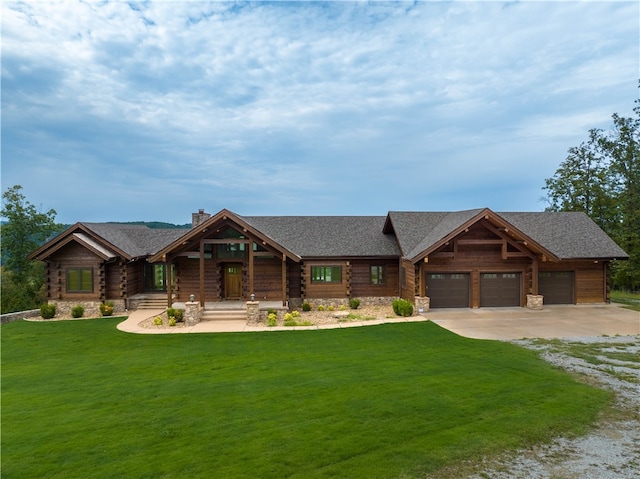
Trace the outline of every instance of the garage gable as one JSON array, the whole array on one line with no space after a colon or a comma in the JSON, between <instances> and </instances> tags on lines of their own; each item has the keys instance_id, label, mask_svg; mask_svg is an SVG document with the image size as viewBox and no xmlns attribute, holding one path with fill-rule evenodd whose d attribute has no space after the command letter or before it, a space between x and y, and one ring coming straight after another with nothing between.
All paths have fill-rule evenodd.
<instances>
[{"instance_id":1,"label":"garage gable","mask_svg":"<svg viewBox=\"0 0 640 479\"><path fill-rule=\"evenodd\" d=\"M558 257L553 253L490 209L485 209L448 213L412 213L390 212L385 227L386 231L394 230L404 256L415 264L426 259L433 253L439 252L454 256L458 245L480 245L485 244L501 245L503 259L524 255L532 258L540 254L545 260L558 261ZM490 232L489 238L466 238L462 237L477 225Z\"/></svg>"}]
</instances>

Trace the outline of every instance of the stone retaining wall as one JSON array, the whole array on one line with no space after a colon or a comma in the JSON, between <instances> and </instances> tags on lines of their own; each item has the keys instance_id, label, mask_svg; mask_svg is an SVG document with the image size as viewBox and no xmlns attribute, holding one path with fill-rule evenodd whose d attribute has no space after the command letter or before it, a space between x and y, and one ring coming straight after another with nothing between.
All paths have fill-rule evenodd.
<instances>
[{"instance_id":1,"label":"stone retaining wall","mask_svg":"<svg viewBox=\"0 0 640 479\"><path fill-rule=\"evenodd\" d=\"M99 308L101 303L100 301L72 301L50 300L49 304L56 304L56 313L55 317L71 317L71 309L75 306L80 305L84 307L84 312L83 317L87 318L96 317L101 317L102 315ZM125 304L125 300L110 301L114 304L113 316L117 316L126 312Z\"/></svg>"},{"instance_id":2,"label":"stone retaining wall","mask_svg":"<svg viewBox=\"0 0 640 479\"><path fill-rule=\"evenodd\" d=\"M39 308L34 310L30 310L18 312L4 314L0 315L0 324L2 324L20 320L27 318L32 318L40 316L40 312Z\"/></svg>"},{"instance_id":3,"label":"stone retaining wall","mask_svg":"<svg viewBox=\"0 0 640 479\"><path fill-rule=\"evenodd\" d=\"M343 305L348 308L350 299L358 299L361 306L382 306L391 305L394 300L398 299L398 297L356 297L352 298L309 298L302 301L312 304L314 309L321 305L325 307L333 306L336 309ZM301 305L297 307L293 307L290 303L290 309L301 309Z\"/></svg>"}]
</instances>

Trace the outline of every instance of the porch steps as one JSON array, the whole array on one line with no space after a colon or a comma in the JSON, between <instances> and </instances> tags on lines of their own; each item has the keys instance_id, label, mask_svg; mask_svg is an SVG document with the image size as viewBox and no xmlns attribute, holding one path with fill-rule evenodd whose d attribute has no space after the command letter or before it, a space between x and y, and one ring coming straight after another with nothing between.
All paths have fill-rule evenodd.
<instances>
[{"instance_id":1,"label":"porch steps","mask_svg":"<svg viewBox=\"0 0 640 479\"><path fill-rule=\"evenodd\" d=\"M152 309L156 309L165 310L167 307L167 300L164 296L159 298L146 298L141 300L137 308L138 309L145 309L147 310Z\"/></svg>"},{"instance_id":2,"label":"porch steps","mask_svg":"<svg viewBox=\"0 0 640 479\"><path fill-rule=\"evenodd\" d=\"M216 309L206 310L205 308L201 321L217 321L232 320L236 321L238 320L242 320L246 321L247 317L246 309Z\"/></svg>"}]
</instances>

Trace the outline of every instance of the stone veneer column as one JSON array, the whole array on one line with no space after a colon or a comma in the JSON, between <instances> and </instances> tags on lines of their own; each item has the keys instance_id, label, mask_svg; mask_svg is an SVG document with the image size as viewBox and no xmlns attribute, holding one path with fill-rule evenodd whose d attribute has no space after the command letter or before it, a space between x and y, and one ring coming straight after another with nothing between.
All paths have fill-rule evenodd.
<instances>
[{"instance_id":1,"label":"stone veneer column","mask_svg":"<svg viewBox=\"0 0 640 479\"><path fill-rule=\"evenodd\" d=\"M415 299L415 310L414 314L418 314L428 312L430 308L430 298L425 296L425 297L416 296Z\"/></svg>"},{"instance_id":2,"label":"stone veneer column","mask_svg":"<svg viewBox=\"0 0 640 479\"><path fill-rule=\"evenodd\" d=\"M185 308L184 319L186 326L192 326L200 322L202 313L202 309L200 306L199 302L194 301L190 301L185 303Z\"/></svg>"},{"instance_id":3,"label":"stone veneer column","mask_svg":"<svg viewBox=\"0 0 640 479\"><path fill-rule=\"evenodd\" d=\"M260 302L258 301L248 301L246 304L247 323L258 323L260 319L260 312L259 308Z\"/></svg>"},{"instance_id":4,"label":"stone veneer column","mask_svg":"<svg viewBox=\"0 0 640 479\"><path fill-rule=\"evenodd\" d=\"M529 309L534 310L542 310L543 308L543 297L542 295L538 295L528 294L527 297L527 303L526 307Z\"/></svg>"}]
</instances>

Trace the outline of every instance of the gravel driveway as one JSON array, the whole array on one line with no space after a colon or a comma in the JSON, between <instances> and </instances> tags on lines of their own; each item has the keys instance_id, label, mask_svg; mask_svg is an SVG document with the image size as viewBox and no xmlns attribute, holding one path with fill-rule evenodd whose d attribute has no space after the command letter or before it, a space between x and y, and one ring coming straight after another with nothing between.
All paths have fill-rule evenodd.
<instances>
[{"instance_id":1,"label":"gravel driveway","mask_svg":"<svg viewBox=\"0 0 640 479\"><path fill-rule=\"evenodd\" d=\"M519 340L514 343L539 351L543 359L570 372L588 376L597 386L613 390L616 394L616 408L620 411L619 418L602 420L589 435L577 438L558 438L551 444L520 451L516 454L480 465L481 471L469 477L475 479L487 478L504 479L522 478L531 479L625 479L640 478L640 336L620 336L567 339L551 341L529 340ZM589 361L572 356L582 345L589 345Z\"/></svg>"}]
</instances>

